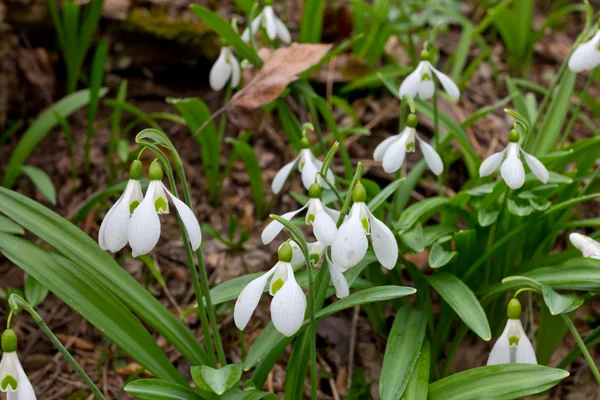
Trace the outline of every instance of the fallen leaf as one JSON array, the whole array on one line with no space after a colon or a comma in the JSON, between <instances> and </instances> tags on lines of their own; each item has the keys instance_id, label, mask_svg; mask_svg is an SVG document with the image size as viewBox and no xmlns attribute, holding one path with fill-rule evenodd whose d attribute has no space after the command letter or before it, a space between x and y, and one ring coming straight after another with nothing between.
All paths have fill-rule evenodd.
<instances>
[{"instance_id":1,"label":"fallen leaf","mask_svg":"<svg viewBox=\"0 0 600 400\"><path fill-rule=\"evenodd\" d=\"M265 63L259 71L245 87L233 97L230 103L230 107L240 107L249 110L253 110L276 99L290 83L298 79L300 73L313 66L319 62L327 53L331 48L332 44L303 44L293 43L290 47L277 49L269 55Z\"/></svg>"},{"instance_id":2,"label":"fallen leaf","mask_svg":"<svg viewBox=\"0 0 600 400\"><path fill-rule=\"evenodd\" d=\"M58 333L60 334L56 334L57 338L63 343L71 342L74 347L78 349L85 350L93 350L97 347L92 343L83 339L73 336L62 334Z\"/></svg>"},{"instance_id":3,"label":"fallen leaf","mask_svg":"<svg viewBox=\"0 0 600 400\"><path fill-rule=\"evenodd\" d=\"M131 376L138 373L140 370L144 369L144 370L142 374L143 377L154 378L154 376L150 371L146 370L139 364L134 362L128 364L124 367L116 369L117 374L124 376Z\"/></svg>"}]
</instances>

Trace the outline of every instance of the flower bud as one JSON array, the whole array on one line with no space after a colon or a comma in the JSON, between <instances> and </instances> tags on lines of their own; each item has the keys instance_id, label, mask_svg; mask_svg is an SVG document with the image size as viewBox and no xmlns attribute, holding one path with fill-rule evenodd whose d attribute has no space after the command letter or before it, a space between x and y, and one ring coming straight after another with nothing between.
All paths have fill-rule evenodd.
<instances>
[{"instance_id":1,"label":"flower bud","mask_svg":"<svg viewBox=\"0 0 600 400\"><path fill-rule=\"evenodd\" d=\"M358 182L357 182L353 190L352 197L353 202L357 203L360 202L365 202L366 200L366 191L364 187L360 181Z\"/></svg>"},{"instance_id":2,"label":"flower bud","mask_svg":"<svg viewBox=\"0 0 600 400\"><path fill-rule=\"evenodd\" d=\"M280 247L278 251L278 257L279 261L288 263L292 261L293 255L293 251L289 241L285 241Z\"/></svg>"},{"instance_id":3,"label":"flower bud","mask_svg":"<svg viewBox=\"0 0 600 400\"><path fill-rule=\"evenodd\" d=\"M16 351L17 347L17 336L13 329L8 329L3 332L1 339L1 345L2 351L6 353L10 353Z\"/></svg>"},{"instance_id":4,"label":"flower bud","mask_svg":"<svg viewBox=\"0 0 600 400\"><path fill-rule=\"evenodd\" d=\"M507 315L509 319L520 319L521 311L521 305L518 299L514 298L512 298L509 302L507 308Z\"/></svg>"},{"instance_id":5,"label":"flower bud","mask_svg":"<svg viewBox=\"0 0 600 400\"><path fill-rule=\"evenodd\" d=\"M143 165L140 160L135 159L131 164L129 173L130 179L136 180L140 180L142 178L143 172Z\"/></svg>"},{"instance_id":6,"label":"flower bud","mask_svg":"<svg viewBox=\"0 0 600 400\"><path fill-rule=\"evenodd\" d=\"M148 175L149 179L151 180L155 180L159 181L162 180L163 174L162 168L161 167L157 159L155 159L151 164L149 168Z\"/></svg>"}]
</instances>

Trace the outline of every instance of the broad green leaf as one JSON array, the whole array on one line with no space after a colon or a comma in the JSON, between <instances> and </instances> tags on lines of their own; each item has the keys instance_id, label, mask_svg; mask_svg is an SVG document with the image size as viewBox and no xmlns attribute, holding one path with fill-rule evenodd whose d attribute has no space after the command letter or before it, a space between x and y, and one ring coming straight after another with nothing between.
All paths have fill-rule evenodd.
<instances>
[{"instance_id":1,"label":"broad green leaf","mask_svg":"<svg viewBox=\"0 0 600 400\"><path fill-rule=\"evenodd\" d=\"M42 284L32 276L28 274L25 281L24 291L25 297L28 303L34 308L41 304L44 301L48 294L48 289Z\"/></svg>"},{"instance_id":2,"label":"broad green leaf","mask_svg":"<svg viewBox=\"0 0 600 400\"><path fill-rule=\"evenodd\" d=\"M258 400L262 399L269 400L279 400L279 397L275 394L261 391L255 388L249 388L239 389L235 388L225 393L221 398L223 400Z\"/></svg>"},{"instance_id":3,"label":"broad green leaf","mask_svg":"<svg viewBox=\"0 0 600 400\"><path fill-rule=\"evenodd\" d=\"M104 334L151 372L160 378L185 384L185 379L178 373L152 337L137 318L112 294L93 276L85 273L70 261L60 255L52 253L18 237L0 233L0 249L5 256L36 279L64 301Z\"/></svg>"},{"instance_id":4,"label":"broad green leaf","mask_svg":"<svg viewBox=\"0 0 600 400\"><path fill-rule=\"evenodd\" d=\"M539 319L538 318L539 324L536 330L536 344L535 348L537 361L539 365L548 365L555 351L561 344L568 329L568 328L563 319L560 315L552 315L547 307L541 307Z\"/></svg>"},{"instance_id":5,"label":"broad green leaf","mask_svg":"<svg viewBox=\"0 0 600 400\"><path fill-rule=\"evenodd\" d=\"M543 392L552 387L569 375L568 371L538 365L526 364L506 364L502 365L486 366L467 370L437 381L429 385L429 400L470 400L475 399L498 400L511 400Z\"/></svg>"},{"instance_id":6,"label":"broad green leaf","mask_svg":"<svg viewBox=\"0 0 600 400\"><path fill-rule=\"evenodd\" d=\"M423 222L428 218L441 209L445 205L448 203L449 199L445 197L432 197L416 203L407 208L402 214L396 225L397 229L407 229L413 226L417 221Z\"/></svg>"},{"instance_id":7,"label":"broad green leaf","mask_svg":"<svg viewBox=\"0 0 600 400\"><path fill-rule=\"evenodd\" d=\"M508 210L514 215L524 217L522 216L527 216L531 214L533 211L533 207L527 204L519 204L515 201L511 199L508 199L507 206Z\"/></svg>"},{"instance_id":8,"label":"broad green leaf","mask_svg":"<svg viewBox=\"0 0 600 400\"><path fill-rule=\"evenodd\" d=\"M191 367L191 371L192 377L198 388L207 392L215 393L221 395L238 383L242 377L243 371L243 364L230 364L218 369L212 368L208 366L195 366Z\"/></svg>"},{"instance_id":9,"label":"broad green leaf","mask_svg":"<svg viewBox=\"0 0 600 400\"><path fill-rule=\"evenodd\" d=\"M123 390L130 394L139 400L203 400L203 397L196 393L188 386L186 386L160 379L139 379L141 380L136 380L126 385Z\"/></svg>"},{"instance_id":10,"label":"broad green leaf","mask_svg":"<svg viewBox=\"0 0 600 400\"><path fill-rule=\"evenodd\" d=\"M110 255L100 249L97 243L81 230L44 206L22 195L4 188L0 188L0 212L10 214L12 219L33 234L53 247L76 266L79 273L91 276L122 302L131 310L163 336L191 362L197 365L206 364L209 359L190 330L122 268L114 260ZM46 281L38 279L51 289Z\"/></svg>"},{"instance_id":11,"label":"broad green leaf","mask_svg":"<svg viewBox=\"0 0 600 400\"><path fill-rule=\"evenodd\" d=\"M56 191L52 182L49 176L42 170L36 167L23 165L21 168L22 172L25 173L38 189L50 202L52 205L56 205Z\"/></svg>"},{"instance_id":12,"label":"broad green leaf","mask_svg":"<svg viewBox=\"0 0 600 400\"><path fill-rule=\"evenodd\" d=\"M257 158L256 154L251 146L241 141L230 138L228 138L227 142L232 144L244 163L250 184L257 216L262 219L264 204L264 185L262 175L262 171Z\"/></svg>"},{"instance_id":13,"label":"broad green leaf","mask_svg":"<svg viewBox=\"0 0 600 400\"><path fill-rule=\"evenodd\" d=\"M396 400L401 398L407 386L411 376L416 367L424 337L427 322L424 312L418 310L407 304L397 311L392 328L389 334L384 357L380 379L379 390L380 396L382 400Z\"/></svg>"},{"instance_id":14,"label":"broad green leaf","mask_svg":"<svg viewBox=\"0 0 600 400\"><path fill-rule=\"evenodd\" d=\"M549 285L554 289L577 290L587 291L600 289L600 260L588 258L579 257L567 261L558 267L539 268L523 275L534 279L540 283Z\"/></svg>"},{"instance_id":15,"label":"broad green leaf","mask_svg":"<svg viewBox=\"0 0 600 400\"><path fill-rule=\"evenodd\" d=\"M18 235L23 235L25 232L23 228L11 220L4 216L0 215L0 232L1 232Z\"/></svg>"},{"instance_id":16,"label":"broad green leaf","mask_svg":"<svg viewBox=\"0 0 600 400\"><path fill-rule=\"evenodd\" d=\"M544 284L542 287L544 300L552 315L556 315L568 313L576 309L583 304L584 299L572 293L566 294L559 294L548 285Z\"/></svg>"},{"instance_id":17,"label":"broad green leaf","mask_svg":"<svg viewBox=\"0 0 600 400\"><path fill-rule=\"evenodd\" d=\"M408 247L415 253L419 253L423 251L425 247L425 241L422 229L421 224L415 224L411 228L399 232L399 235L403 243Z\"/></svg>"},{"instance_id":18,"label":"broad green leaf","mask_svg":"<svg viewBox=\"0 0 600 400\"><path fill-rule=\"evenodd\" d=\"M88 104L90 100L90 91L86 89L76 92L65 97L57 102L50 108L42 113L31 125L24 134L16 148L11 154L5 174L2 182L2 186L7 187L11 187L16 179L21 173L21 168L23 164L34 149L58 122L54 116L54 113L58 113L65 118L78 109ZM99 96L103 97L109 90L104 88L100 90Z\"/></svg>"},{"instance_id":19,"label":"broad green leaf","mask_svg":"<svg viewBox=\"0 0 600 400\"><path fill-rule=\"evenodd\" d=\"M491 340L491 332L487 317L478 300L468 286L455 276L449 273L442 272L438 272L427 279L434 288L454 310L467 326L485 341Z\"/></svg>"},{"instance_id":20,"label":"broad green leaf","mask_svg":"<svg viewBox=\"0 0 600 400\"><path fill-rule=\"evenodd\" d=\"M425 340L422 345L416 366L412 372L410 379L403 395L403 400L427 400L429 387L430 359L431 354L429 341Z\"/></svg>"},{"instance_id":21,"label":"broad green leaf","mask_svg":"<svg viewBox=\"0 0 600 400\"><path fill-rule=\"evenodd\" d=\"M300 39L301 43L320 43L321 36L323 25L323 20L325 8L324 0L308 0L304 2L304 7L302 15L300 30Z\"/></svg>"},{"instance_id":22,"label":"broad green leaf","mask_svg":"<svg viewBox=\"0 0 600 400\"><path fill-rule=\"evenodd\" d=\"M403 182L404 182L405 178L400 178L387 185L384 189L375 196L368 204L368 209L373 213L382 205L383 205L388 198L394 193L395 193Z\"/></svg>"},{"instance_id":23,"label":"broad green leaf","mask_svg":"<svg viewBox=\"0 0 600 400\"><path fill-rule=\"evenodd\" d=\"M444 266L450 262L457 254L457 252L444 250L443 246L439 243L435 243L431 248L429 255L429 264L431 268L439 268Z\"/></svg>"}]
</instances>

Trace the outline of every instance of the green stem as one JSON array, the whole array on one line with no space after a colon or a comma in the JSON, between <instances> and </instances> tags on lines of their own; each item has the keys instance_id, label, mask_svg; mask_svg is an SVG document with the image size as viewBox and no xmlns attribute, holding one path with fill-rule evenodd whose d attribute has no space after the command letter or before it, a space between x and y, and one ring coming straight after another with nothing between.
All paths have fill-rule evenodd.
<instances>
[{"instance_id":1,"label":"green stem","mask_svg":"<svg viewBox=\"0 0 600 400\"><path fill-rule=\"evenodd\" d=\"M221 195L226 175L220 175L220 179L216 182L210 184L211 188L211 204L218 205L220 202ZM219 154L221 151L222 146L225 136L225 131L227 119L225 112L221 117L219 125L218 136ZM224 102L224 106L228 104L232 96L232 86L230 81L227 86ZM215 176L219 176L219 166L215 172Z\"/></svg>"},{"instance_id":2,"label":"green stem","mask_svg":"<svg viewBox=\"0 0 600 400\"><path fill-rule=\"evenodd\" d=\"M581 93L581 97L576 109L572 115L570 120L565 130L561 139L559 147L563 146L571 131L581 111L583 102L583 98L587 93L591 85L594 81L594 75L592 70L586 82L583 90Z\"/></svg>"},{"instance_id":3,"label":"green stem","mask_svg":"<svg viewBox=\"0 0 600 400\"><path fill-rule=\"evenodd\" d=\"M311 400L317 400L317 376L316 353L316 344L317 326L315 304L315 289L313 277L313 269L309 258L306 258L306 263L309 281L309 302L310 326L311 331L310 346L310 364L311 386Z\"/></svg>"},{"instance_id":4,"label":"green stem","mask_svg":"<svg viewBox=\"0 0 600 400\"><path fill-rule=\"evenodd\" d=\"M572 320L565 314L560 314L575 339L595 378L598 384L600 385L600 373L597 368L584 342L578 332Z\"/></svg>"},{"instance_id":5,"label":"green stem","mask_svg":"<svg viewBox=\"0 0 600 400\"><path fill-rule=\"evenodd\" d=\"M33 319L56 347L77 373L89 387L98 399L105 400L104 396L91 379L53 333L40 316L25 300L16 294L12 294L9 302L13 308L17 308L25 311L30 314Z\"/></svg>"}]
</instances>

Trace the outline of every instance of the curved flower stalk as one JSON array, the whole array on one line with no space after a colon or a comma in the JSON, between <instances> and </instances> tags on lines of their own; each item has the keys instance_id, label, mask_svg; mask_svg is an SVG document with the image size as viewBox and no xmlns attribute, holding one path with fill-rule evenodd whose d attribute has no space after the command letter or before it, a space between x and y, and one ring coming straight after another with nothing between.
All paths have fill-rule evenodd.
<instances>
[{"instance_id":1,"label":"curved flower stalk","mask_svg":"<svg viewBox=\"0 0 600 400\"><path fill-rule=\"evenodd\" d=\"M507 312L508 320L505 329L495 344L488 358L487 365L516 363L537 364L537 359L532 345L524 330L520 320L521 306L520 302L515 297L509 301Z\"/></svg>"},{"instance_id":2,"label":"curved flower stalk","mask_svg":"<svg viewBox=\"0 0 600 400\"><path fill-rule=\"evenodd\" d=\"M100 228L98 238L99 245L102 250L109 250L112 252L116 252L122 249L128 242L127 233L131 215L143 199L142 191L140 181L143 171L143 164L138 160L134 160L131 165L130 170L130 178L124 192L114 205L109 210L102 222Z\"/></svg>"},{"instance_id":3,"label":"curved flower stalk","mask_svg":"<svg viewBox=\"0 0 600 400\"><path fill-rule=\"evenodd\" d=\"M450 77L433 67L430 61L430 53L426 50L421 51L421 60L416 69L406 77L400 86L399 91L400 98L407 96L413 98L417 96L424 100L432 99L435 89L435 84L433 78L434 73L444 89L453 100L458 100L460 96L460 91L457 86Z\"/></svg>"},{"instance_id":4,"label":"curved flower stalk","mask_svg":"<svg viewBox=\"0 0 600 400\"><path fill-rule=\"evenodd\" d=\"M252 22L251 25L252 34L256 33L261 26L264 29L269 39L274 40L278 37L283 43L287 44L291 43L292 38L288 29L282 21L276 16L272 6L272 0L266 0L264 9L258 14ZM242 39L246 42L250 42L250 31L247 27L242 35Z\"/></svg>"},{"instance_id":5,"label":"curved flower stalk","mask_svg":"<svg viewBox=\"0 0 600 400\"><path fill-rule=\"evenodd\" d=\"M306 205L297 210L283 214L281 217L289 221L300 212L307 208L305 220L308 225L312 225L314 234L318 241L328 247L333 241L337 231L336 222L339 216L339 212L328 207L323 204L320 199L322 189L318 184L314 183L310 186L309 193L309 200ZM271 221L263 231L261 238L264 245L268 244L282 231L283 225L277 221Z\"/></svg>"},{"instance_id":6,"label":"curved flower stalk","mask_svg":"<svg viewBox=\"0 0 600 400\"><path fill-rule=\"evenodd\" d=\"M407 125L402 132L384 140L375 148L373 156L375 161L380 161L385 172L391 173L399 170L403 163L407 152L415 152L415 138L419 144L421 151L426 162L431 171L436 175L440 175L444 169L443 161L434 148L419 137L415 128L418 123L418 119L415 114L410 114L407 118Z\"/></svg>"},{"instance_id":7,"label":"curved flower stalk","mask_svg":"<svg viewBox=\"0 0 600 400\"><path fill-rule=\"evenodd\" d=\"M200 247L202 239L200 226L193 212L187 205L172 194L164 185L161 181L163 172L157 160L154 160L149 168L149 174L150 182L145 197L133 213L129 224L127 236L132 250L133 257L149 253L156 245L160 237L161 228L159 214L169 214L169 209L168 200L171 200L184 224L191 246L194 251Z\"/></svg>"},{"instance_id":8,"label":"curved flower stalk","mask_svg":"<svg viewBox=\"0 0 600 400\"><path fill-rule=\"evenodd\" d=\"M271 189L274 194L278 194L295 166L301 174L303 184L306 190L309 190L313 183L317 183L322 187L326 188L329 186L321 176L318 175L324 163L316 158L310 149L310 144L307 138L303 136L301 143L303 148L295 159L281 168L276 175L273 180ZM332 183L335 181L335 176L329 167L326 173L327 182Z\"/></svg>"},{"instance_id":9,"label":"curved flower stalk","mask_svg":"<svg viewBox=\"0 0 600 400\"><path fill-rule=\"evenodd\" d=\"M241 78L241 70L239 62L233 53L233 48L225 43L221 49L219 56L211 69L209 76L209 83L212 89L216 91L220 91L226 86L227 82L231 81L231 86L235 88L239 85Z\"/></svg>"},{"instance_id":10,"label":"curved flower stalk","mask_svg":"<svg viewBox=\"0 0 600 400\"><path fill-rule=\"evenodd\" d=\"M590 70L600 65L600 30L587 42L579 45L573 52L568 62L568 66L570 70L577 73L586 70Z\"/></svg>"},{"instance_id":11,"label":"curved flower stalk","mask_svg":"<svg viewBox=\"0 0 600 400\"><path fill-rule=\"evenodd\" d=\"M582 253L583 257L598 259L600 260L600 243L593 239L585 235L577 233L570 233L569 238L574 247L578 248Z\"/></svg>"},{"instance_id":12,"label":"curved flower stalk","mask_svg":"<svg viewBox=\"0 0 600 400\"><path fill-rule=\"evenodd\" d=\"M517 189L523 186L525 179L525 171L519 154L522 154L527 164L533 173L542 183L546 183L549 178L549 174L545 166L534 156L525 152L519 143L520 135L515 128L509 132L509 143L505 150L494 154L485 159L481 165L479 172L481 177L488 176L499 167L501 167L501 173L502 177L511 189Z\"/></svg>"},{"instance_id":13,"label":"curved flower stalk","mask_svg":"<svg viewBox=\"0 0 600 400\"><path fill-rule=\"evenodd\" d=\"M31 383L23 369L16 352L17 348L17 337L15 333L12 329L8 329L3 332L1 340L1 345L3 353L0 363L0 391L7 393L7 400L36 400L36 396Z\"/></svg>"},{"instance_id":14,"label":"curved flower stalk","mask_svg":"<svg viewBox=\"0 0 600 400\"><path fill-rule=\"evenodd\" d=\"M276 329L285 336L293 336L302 326L307 305L305 294L296 281L291 263L293 258L293 249L289 242L285 242L279 249L278 254L279 261L266 273L250 282L240 293L234 308L234 320L237 327L241 330L245 328L258 304L265 287L269 283L269 293L273 298L271 304L271 318Z\"/></svg>"},{"instance_id":15,"label":"curved flower stalk","mask_svg":"<svg viewBox=\"0 0 600 400\"><path fill-rule=\"evenodd\" d=\"M373 248L376 256L380 263L387 269L392 269L396 264L398 257L398 245L393 233L384 223L375 218L366 205L366 191L359 181L355 186L352 195L353 205L346 219L339 229L331 246L331 253L333 264L343 272L359 263L364 257L368 248L368 240L366 236L370 235Z\"/></svg>"}]
</instances>

